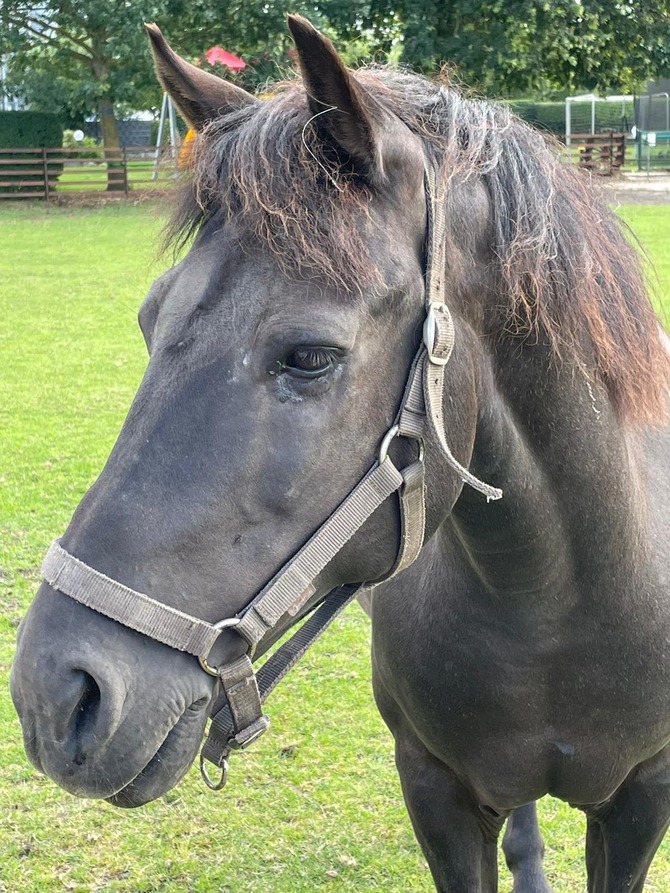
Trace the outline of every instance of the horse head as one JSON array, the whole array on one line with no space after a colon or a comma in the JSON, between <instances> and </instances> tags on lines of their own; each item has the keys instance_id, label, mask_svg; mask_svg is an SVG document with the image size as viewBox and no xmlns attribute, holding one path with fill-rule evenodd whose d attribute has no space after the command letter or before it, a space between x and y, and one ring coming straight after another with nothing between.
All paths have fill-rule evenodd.
<instances>
[{"instance_id":1,"label":"horse head","mask_svg":"<svg viewBox=\"0 0 670 893\"><path fill-rule=\"evenodd\" d=\"M186 120L196 129L193 182L177 216L179 232L196 233L187 255L153 284L138 317L149 351L148 367L105 469L78 506L60 544L68 553L103 575L168 606L212 623L238 614L335 509L367 471L396 415L423 323L426 214L424 143L411 129L343 65L329 41L302 18L289 19L303 76L264 102L184 61L172 51L155 25L148 26L158 77ZM21 626L11 691L23 725L26 749L33 763L72 793L132 807L156 798L178 782L196 755L216 687L195 659L101 615L44 582ZM339 584L383 578L395 563L401 526L395 499L387 499L317 577L306 609ZM453 392L449 412L455 454L468 462L476 428L475 372L457 348L451 373L466 382ZM427 506L429 533L455 500L462 482L454 477ZM246 642L232 630L224 630L209 660L228 663L243 654ZM463 239L472 240L481 219L482 195L473 189ZM293 621L288 615L260 645L267 648ZM402 457L412 446L400 443L392 447Z\"/></svg>"}]
</instances>

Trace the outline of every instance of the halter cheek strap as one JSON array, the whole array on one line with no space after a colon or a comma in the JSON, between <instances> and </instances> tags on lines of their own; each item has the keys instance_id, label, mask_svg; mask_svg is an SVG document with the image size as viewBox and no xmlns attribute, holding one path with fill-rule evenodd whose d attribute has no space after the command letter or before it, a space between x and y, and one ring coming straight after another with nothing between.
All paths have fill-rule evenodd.
<instances>
[{"instance_id":1,"label":"halter cheek strap","mask_svg":"<svg viewBox=\"0 0 670 893\"><path fill-rule=\"evenodd\" d=\"M66 552L56 540L47 553L42 568L43 578L55 589L107 617L171 647L197 656L203 669L220 680L225 703L215 703L208 735L199 758L204 781L215 790L224 786L227 776L227 761L231 750L248 746L266 730L270 722L262 712L262 704L271 691L365 584L344 585L330 593L298 631L264 663L256 677L251 662L258 643L275 629L284 616L299 616L315 594L317 577L375 511L391 494L398 492L401 521L401 538L396 562L381 583L408 567L419 555L425 538L424 434L429 432L444 461L469 485L483 493L488 500L501 498L502 492L478 479L454 458L446 440L443 411L445 370L454 346L454 323L444 299L446 221L443 197L438 194L435 170L426 166L425 186L428 203L428 249L423 342L413 361L397 418L382 440L377 461L336 510L239 615L212 624L175 609L108 577ZM230 664L214 668L208 662L209 652L224 628L232 627L248 642L248 652ZM389 456L389 447L396 437L412 438L418 446L417 460L399 471ZM221 771L220 779L213 782L207 771L205 761L213 762Z\"/></svg>"}]
</instances>

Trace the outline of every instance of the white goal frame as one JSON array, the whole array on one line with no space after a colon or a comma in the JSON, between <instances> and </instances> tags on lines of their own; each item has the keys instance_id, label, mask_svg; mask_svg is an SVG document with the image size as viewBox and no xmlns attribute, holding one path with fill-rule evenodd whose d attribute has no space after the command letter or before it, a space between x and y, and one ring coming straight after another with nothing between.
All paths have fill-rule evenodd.
<instances>
[{"instance_id":1,"label":"white goal frame","mask_svg":"<svg viewBox=\"0 0 670 893\"><path fill-rule=\"evenodd\" d=\"M631 95L616 95L600 97L594 93L580 95L567 97L565 101L565 113L566 135L565 142L566 148L570 149L572 130L572 105L577 102L584 103L590 103L591 107L591 120L590 133L595 134L596 112L596 104L600 102L613 102L620 103L622 107L622 116L624 111L626 102L633 102L634 97Z\"/></svg>"}]
</instances>

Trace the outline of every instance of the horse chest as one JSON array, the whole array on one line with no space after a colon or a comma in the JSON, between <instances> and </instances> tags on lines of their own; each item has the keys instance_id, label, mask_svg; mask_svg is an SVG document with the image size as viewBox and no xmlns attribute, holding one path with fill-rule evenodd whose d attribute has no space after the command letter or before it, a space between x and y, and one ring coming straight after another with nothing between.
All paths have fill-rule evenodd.
<instances>
[{"instance_id":1,"label":"horse chest","mask_svg":"<svg viewBox=\"0 0 670 893\"><path fill-rule=\"evenodd\" d=\"M395 735L409 724L427 749L460 775L484 801L502 809L550 793L575 803L595 803L606 799L637 763L657 752L670 738L670 656L667 618L661 617L656 635L649 636L646 624L636 630L635 618L569 614L543 623L541 611L524 617L478 612L465 597L450 605L447 622L422 622L421 612L410 614L391 598L375 607L373 656L378 704Z\"/></svg>"}]
</instances>

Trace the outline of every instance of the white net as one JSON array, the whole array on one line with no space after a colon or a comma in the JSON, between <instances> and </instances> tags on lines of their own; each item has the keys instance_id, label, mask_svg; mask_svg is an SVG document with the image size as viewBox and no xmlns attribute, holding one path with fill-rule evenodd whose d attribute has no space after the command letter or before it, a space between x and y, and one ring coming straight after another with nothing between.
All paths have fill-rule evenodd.
<instances>
[{"instance_id":1,"label":"white net","mask_svg":"<svg viewBox=\"0 0 670 893\"><path fill-rule=\"evenodd\" d=\"M565 105L569 106L570 128L570 134L595 134L615 131L627 133L631 130L634 120L633 97L611 97L609 98L596 98L572 99Z\"/></svg>"}]
</instances>

